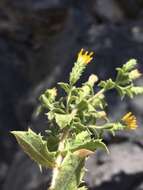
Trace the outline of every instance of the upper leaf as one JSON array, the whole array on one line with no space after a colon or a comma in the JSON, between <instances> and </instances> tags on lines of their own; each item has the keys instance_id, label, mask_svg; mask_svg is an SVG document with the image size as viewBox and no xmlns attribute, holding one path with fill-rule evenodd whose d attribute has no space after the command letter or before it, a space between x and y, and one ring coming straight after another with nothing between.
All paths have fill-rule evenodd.
<instances>
[{"instance_id":1,"label":"upper leaf","mask_svg":"<svg viewBox=\"0 0 143 190\"><path fill-rule=\"evenodd\" d=\"M70 85L68 83L60 82L58 83L62 89L65 89L63 90L67 93L69 93L70 89Z\"/></svg>"},{"instance_id":2,"label":"upper leaf","mask_svg":"<svg viewBox=\"0 0 143 190\"><path fill-rule=\"evenodd\" d=\"M55 117L56 122L61 129L62 129L69 125L71 122L73 118L73 115L71 114L57 114L56 112Z\"/></svg>"}]
</instances>

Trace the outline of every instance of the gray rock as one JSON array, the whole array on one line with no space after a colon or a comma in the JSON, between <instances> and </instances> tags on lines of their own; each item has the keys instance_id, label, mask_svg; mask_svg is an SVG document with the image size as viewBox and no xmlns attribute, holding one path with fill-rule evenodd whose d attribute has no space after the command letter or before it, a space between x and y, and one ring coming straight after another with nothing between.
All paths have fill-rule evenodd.
<instances>
[{"instance_id":1,"label":"gray rock","mask_svg":"<svg viewBox=\"0 0 143 190\"><path fill-rule=\"evenodd\" d=\"M134 108L134 111L139 113L140 117L141 116L143 115L143 96L141 95L140 95L136 97L131 101L130 100L130 105L133 110ZM143 82L143 78L141 78L135 83L137 84L135 85L142 86Z\"/></svg>"},{"instance_id":2,"label":"gray rock","mask_svg":"<svg viewBox=\"0 0 143 190\"><path fill-rule=\"evenodd\" d=\"M120 189L124 190L128 189L133 190L141 183L143 175L143 149L138 146L134 144L128 143L120 143L122 144L110 145L109 147L110 155L106 154L102 152L97 152L93 157L88 159L86 168L87 167L89 171L87 174L87 180L90 186L94 187L99 190L102 189L102 190L107 189Z\"/></svg>"},{"instance_id":3,"label":"gray rock","mask_svg":"<svg viewBox=\"0 0 143 190\"><path fill-rule=\"evenodd\" d=\"M142 9L142 1L138 0L126 0L128 1L120 0L116 0L121 7L124 13L127 18L137 18L139 14Z\"/></svg>"},{"instance_id":4,"label":"gray rock","mask_svg":"<svg viewBox=\"0 0 143 190\"><path fill-rule=\"evenodd\" d=\"M92 10L96 16L97 15L102 21L102 22L104 21L114 23L118 23L124 20L124 14L122 10L116 1L117 0L95 0L97 1L93 1L93 5Z\"/></svg>"},{"instance_id":5,"label":"gray rock","mask_svg":"<svg viewBox=\"0 0 143 190\"><path fill-rule=\"evenodd\" d=\"M27 160L27 156L20 152L15 156L15 160L11 168L10 173L9 171L7 177L7 181L5 184L3 188L3 190L8 190L9 188L12 190L19 190L17 189L26 190L47 190L48 187L50 183L51 173L51 171L49 170L43 170L41 174L40 170L36 164L28 158Z\"/></svg>"}]
</instances>

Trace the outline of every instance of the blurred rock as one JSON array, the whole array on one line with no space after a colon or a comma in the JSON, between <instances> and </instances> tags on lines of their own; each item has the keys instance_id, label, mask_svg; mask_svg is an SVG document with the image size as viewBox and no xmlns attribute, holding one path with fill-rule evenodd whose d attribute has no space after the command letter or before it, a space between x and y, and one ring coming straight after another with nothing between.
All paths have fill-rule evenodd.
<instances>
[{"instance_id":1,"label":"blurred rock","mask_svg":"<svg viewBox=\"0 0 143 190\"><path fill-rule=\"evenodd\" d=\"M7 177L7 184L6 182L3 188L4 190L8 190L9 188L12 190L19 190L17 189L24 190L47 190L48 186L49 186L51 173L49 170L43 170L42 174L40 171L40 170L36 164L25 156L23 153L17 153L15 157L15 161Z\"/></svg>"},{"instance_id":2,"label":"blurred rock","mask_svg":"<svg viewBox=\"0 0 143 190\"><path fill-rule=\"evenodd\" d=\"M93 5L91 9L95 16L97 16L100 21L104 22L119 23L125 19L124 16L124 14L122 10L116 1L117 0L95 0L97 1L92 1L92 5Z\"/></svg>"},{"instance_id":3,"label":"blurred rock","mask_svg":"<svg viewBox=\"0 0 143 190\"><path fill-rule=\"evenodd\" d=\"M64 6L66 1L64 0L39 0L41 1L37 0L24 0L26 1L18 0L9 1L11 0L5 0L5 2L4 2L7 6L18 9L18 10L22 9L20 10L27 10L25 11L31 10L29 11L33 10L46 9L52 8L56 8L54 7L60 8Z\"/></svg>"},{"instance_id":4,"label":"blurred rock","mask_svg":"<svg viewBox=\"0 0 143 190\"><path fill-rule=\"evenodd\" d=\"M142 107L143 103L143 96L141 95L137 96L133 99L133 100L129 102L130 107L136 112L138 112L141 116L143 113L143 105ZM136 83L138 86L142 86L143 82L143 78L140 78Z\"/></svg>"},{"instance_id":5,"label":"blurred rock","mask_svg":"<svg viewBox=\"0 0 143 190\"><path fill-rule=\"evenodd\" d=\"M87 172L88 179L90 186L95 187L95 189L99 190L110 189L125 190L129 189L132 190L136 190L136 187L138 187L142 181L143 175L143 160L141 159L143 156L143 150L138 146L134 144L126 143L123 143L119 144L109 146L110 154L109 156L108 154L101 152L97 152L94 157L89 159L87 162L87 167L89 170L88 174Z\"/></svg>"},{"instance_id":6,"label":"blurred rock","mask_svg":"<svg viewBox=\"0 0 143 190\"><path fill-rule=\"evenodd\" d=\"M125 0L127 1L121 0L115 0L118 2L127 18L137 18L142 8L141 6L142 2L139 0Z\"/></svg>"},{"instance_id":7,"label":"blurred rock","mask_svg":"<svg viewBox=\"0 0 143 190\"><path fill-rule=\"evenodd\" d=\"M65 62L68 56L68 52L64 54L61 53L65 51L71 46L71 40L75 38L75 33L73 30L73 16L71 11L68 7L64 5L64 2L59 0L49 1L20 1L10 1L6 0L6 1L0 3L1 16L0 21L0 35L12 42L12 47L15 51L16 56L19 56L19 60L17 62L23 73L23 74L28 81L35 84L45 77L52 71L53 65L57 64L57 57L63 54L62 61ZM68 45L63 42L70 33L72 34ZM60 58L58 64L61 64ZM48 69L46 68L48 64Z\"/></svg>"}]
</instances>

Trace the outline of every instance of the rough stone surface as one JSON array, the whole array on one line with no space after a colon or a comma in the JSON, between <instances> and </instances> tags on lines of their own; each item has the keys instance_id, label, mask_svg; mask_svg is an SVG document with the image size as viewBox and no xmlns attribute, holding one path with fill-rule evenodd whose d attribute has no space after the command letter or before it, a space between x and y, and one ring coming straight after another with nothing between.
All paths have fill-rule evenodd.
<instances>
[{"instance_id":1,"label":"rough stone surface","mask_svg":"<svg viewBox=\"0 0 143 190\"><path fill-rule=\"evenodd\" d=\"M97 187L94 189L103 189L103 190L107 188L105 184L108 184L108 188L113 189L113 187L116 189L123 189L121 190L128 189L134 189L134 185L133 185L138 178L138 181L136 185L140 185L141 181L142 183L143 172L142 167L143 169L143 160L141 159L143 156L143 149L138 146L132 143L122 143L120 144L114 144L109 146L110 155L108 155L102 152L97 152L93 158L90 158L87 162L87 167L91 168L90 169L89 171L90 171L87 175L89 180L89 184ZM92 169L93 167L94 165L94 169ZM130 181L128 180L131 179Z\"/></svg>"},{"instance_id":2,"label":"rough stone surface","mask_svg":"<svg viewBox=\"0 0 143 190\"><path fill-rule=\"evenodd\" d=\"M122 22L124 18L124 14L122 10L116 1L117 0L96 0L96 4L93 0L93 5L92 10L94 14L98 16L101 20L103 22L105 22L118 23Z\"/></svg>"},{"instance_id":3,"label":"rough stone surface","mask_svg":"<svg viewBox=\"0 0 143 190\"><path fill-rule=\"evenodd\" d=\"M41 174L40 170L36 164L28 158L23 153L19 152L16 156L15 162L11 168L7 179L7 183L5 183L4 188L6 190L10 189L13 190L19 189L24 190L46 190L50 183L50 181L51 171L47 170L43 170ZM13 182L10 180L14 179L14 181Z\"/></svg>"}]
</instances>

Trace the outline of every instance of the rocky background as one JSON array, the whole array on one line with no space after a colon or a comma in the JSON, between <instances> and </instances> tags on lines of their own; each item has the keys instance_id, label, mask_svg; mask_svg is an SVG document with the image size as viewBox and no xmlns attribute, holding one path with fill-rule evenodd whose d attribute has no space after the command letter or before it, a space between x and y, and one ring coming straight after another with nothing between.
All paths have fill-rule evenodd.
<instances>
[{"instance_id":1,"label":"rocky background","mask_svg":"<svg viewBox=\"0 0 143 190\"><path fill-rule=\"evenodd\" d=\"M114 68L124 63L130 58L135 57L139 62L139 69L143 72L143 0L43 0L1 0L0 3L0 189L5 190L46 190L47 185L50 181L51 171L45 171L41 174L38 168L19 148L14 138L10 135L9 131L14 130L25 130L30 127L37 131L43 129L47 124L43 117L35 118L35 110L38 104L38 97L42 91L53 86L58 81L67 80L67 76L70 71L76 54L82 47L96 52L94 63L90 64L83 79L86 79L90 73L97 73L103 79L113 76L113 78L115 73ZM123 103L113 92L108 94L108 98L110 102L109 110L111 118L116 119L129 110L133 111L137 116L139 123L139 129L133 133L120 133L115 137L107 136L106 141L112 154L108 155L100 151L86 162L86 166L88 170L85 178L90 190L106 190L118 189L127 190L143 190L143 97L136 98L132 101L125 99ZM137 82L143 86L143 78Z\"/></svg>"}]
</instances>

